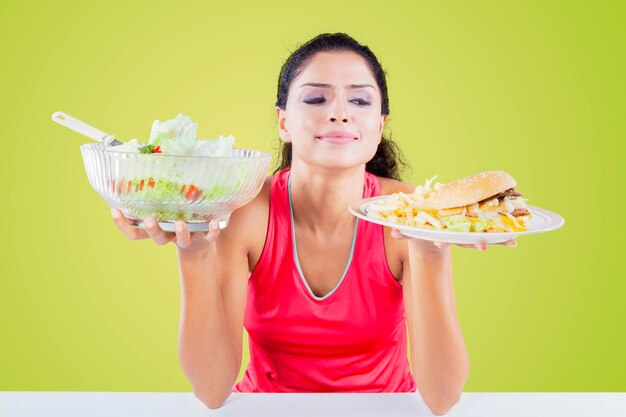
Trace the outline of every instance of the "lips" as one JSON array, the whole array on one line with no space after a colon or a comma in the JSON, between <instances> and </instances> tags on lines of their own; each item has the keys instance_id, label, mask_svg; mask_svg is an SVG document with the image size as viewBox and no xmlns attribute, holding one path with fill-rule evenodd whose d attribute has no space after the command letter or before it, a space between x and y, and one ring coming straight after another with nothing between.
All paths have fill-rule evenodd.
<instances>
[{"instance_id":1,"label":"lips","mask_svg":"<svg viewBox=\"0 0 626 417\"><path fill-rule=\"evenodd\" d=\"M330 131L332 132L327 132L317 137L317 139L324 141L335 143L346 143L351 142L357 139L357 136L349 132L343 131Z\"/></svg>"}]
</instances>

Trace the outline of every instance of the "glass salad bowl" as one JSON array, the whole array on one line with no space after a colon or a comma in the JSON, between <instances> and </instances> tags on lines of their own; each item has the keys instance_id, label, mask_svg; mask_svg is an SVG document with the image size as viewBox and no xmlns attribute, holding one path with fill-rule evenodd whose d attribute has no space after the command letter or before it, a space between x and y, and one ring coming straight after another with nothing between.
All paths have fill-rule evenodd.
<instances>
[{"instance_id":1,"label":"glass salad bowl","mask_svg":"<svg viewBox=\"0 0 626 417\"><path fill-rule=\"evenodd\" d=\"M208 231L209 222L216 219L221 229L226 227L233 211L251 201L260 191L265 179L271 158L271 154L258 151L233 148L228 156L193 156L133 153L117 151L102 142L80 145L88 180L91 185L105 200L111 208L119 208L132 225L143 228L143 219L152 215L164 231L174 231L174 222L181 219L187 223L190 231Z\"/></svg>"}]
</instances>

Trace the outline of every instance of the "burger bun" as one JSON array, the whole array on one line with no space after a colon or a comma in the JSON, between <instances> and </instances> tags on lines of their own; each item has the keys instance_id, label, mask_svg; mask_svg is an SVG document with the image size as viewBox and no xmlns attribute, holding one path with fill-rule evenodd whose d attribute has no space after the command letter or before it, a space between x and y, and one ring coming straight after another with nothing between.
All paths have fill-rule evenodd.
<instances>
[{"instance_id":1,"label":"burger bun","mask_svg":"<svg viewBox=\"0 0 626 417\"><path fill-rule=\"evenodd\" d=\"M436 191L431 193L429 197L419 202L420 208L427 209L435 209L439 210L467 206L479 202L516 186L516 182L511 175L501 170L493 170L479 173L451 182L442 186Z\"/></svg>"}]
</instances>

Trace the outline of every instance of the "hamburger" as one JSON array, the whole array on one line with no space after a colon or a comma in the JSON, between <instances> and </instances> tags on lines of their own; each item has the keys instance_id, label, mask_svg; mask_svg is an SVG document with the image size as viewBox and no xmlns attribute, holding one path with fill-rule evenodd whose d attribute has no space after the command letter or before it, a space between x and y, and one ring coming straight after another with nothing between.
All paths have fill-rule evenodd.
<instances>
[{"instance_id":1,"label":"hamburger","mask_svg":"<svg viewBox=\"0 0 626 417\"><path fill-rule=\"evenodd\" d=\"M461 232L518 232L527 230L531 216L521 192L515 188L517 184L512 176L501 170L492 170L472 175L446 184L437 183L431 186L436 176L426 181L424 186L417 186L414 194L395 193L387 198L370 204L367 209L368 216L379 219L410 226Z\"/></svg>"}]
</instances>

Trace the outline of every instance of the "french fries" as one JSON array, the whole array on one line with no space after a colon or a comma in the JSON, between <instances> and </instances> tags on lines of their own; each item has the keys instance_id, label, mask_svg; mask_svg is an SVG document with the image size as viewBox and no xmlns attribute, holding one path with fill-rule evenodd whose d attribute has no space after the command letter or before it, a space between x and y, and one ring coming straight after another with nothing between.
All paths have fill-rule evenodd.
<instances>
[{"instance_id":1,"label":"french fries","mask_svg":"<svg viewBox=\"0 0 626 417\"><path fill-rule=\"evenodd\" d=\"M429 197L432 192L436 191L444 185L438 182L431 186L437 175L432 178L426 180L424 185L417 186L414 193L408 194L402 192L394 193L387 198L368 205L367 211L367 215L373 218L384 220L404 225L431 228L442 229L443 225L432 214L436 214L436 210L432 210L420 209L420 202Z\"/></svg>"}]
</instances>

